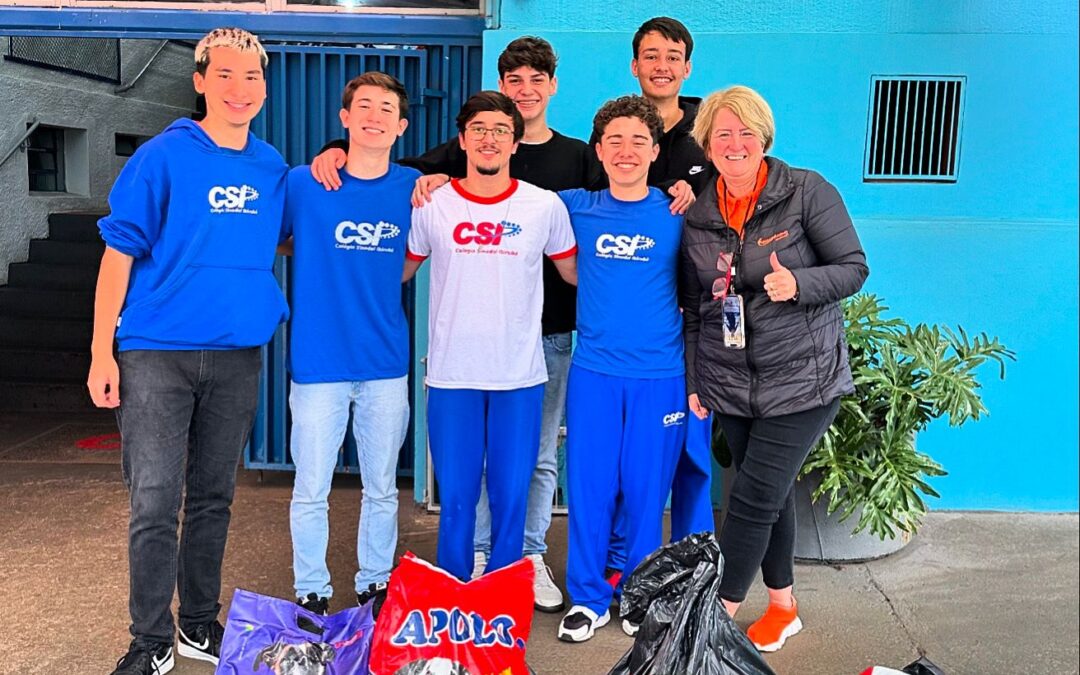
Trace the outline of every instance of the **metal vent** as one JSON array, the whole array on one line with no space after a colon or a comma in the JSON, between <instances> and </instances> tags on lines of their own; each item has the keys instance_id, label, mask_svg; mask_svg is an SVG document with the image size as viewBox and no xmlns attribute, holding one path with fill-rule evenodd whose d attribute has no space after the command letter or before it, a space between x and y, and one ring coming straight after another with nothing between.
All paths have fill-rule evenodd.
<instances>
[{"instance_id":1,"label":"metal vent","mask_svg":"<svg viewBox=\"0 0 1080 675\"><path fill-rule=\"evenodd\" d=\"M956 182L959 153L959 142L963 110L965 77L885 77L873 76L863 181Z\"/></svg>"},{"instance_id":2,"label":"metal vent","mask_svg":"<svg viewBox=\"0 0 1080 675\"><path fill-rule=\"evenodd\" d=\"M43 37L10 37L7 60L41 67L114 83L120 83L120 41L116 39L93 38Z\"/></svg>"}]
</instances>

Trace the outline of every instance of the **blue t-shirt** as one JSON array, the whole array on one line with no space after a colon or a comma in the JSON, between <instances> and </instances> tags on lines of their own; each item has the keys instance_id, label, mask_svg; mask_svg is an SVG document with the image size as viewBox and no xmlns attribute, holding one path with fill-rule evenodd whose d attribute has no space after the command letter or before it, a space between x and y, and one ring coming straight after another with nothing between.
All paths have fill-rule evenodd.
<instances>
[{"instance_id":1,"label":"blue t-shirt","mask_svg":"<svg viewBox=\"0 0 1080 675\"><path fill-rule=\"evenodd\" d=\"M670 200L658 189L650 188L648 196L641 201L627 202L614 198L608 190L594 192L578 189L558 193L567 206L578 245L578 305L577 322L578 340L572 363L586 369L608 375L650 379L684 375L682 324L677 302L677 264L682 234L682 217L670 214Z\"/></svg>"},{"instance_id":2,"label":"blue t-shirt","mask_svg":"<svg viewBox=\"0 0 1080 675\"><path fill-rule=\"evenodd\" d=\"M410 195L420 172L391 163L388 173L377 179L358 179L342 171L343 184L338 191L328 192L314 180L307 166L296 167L288 174L285 233L294 237L294 254L291 282L292 313L288 365L292 380L303 384L396 378L406 375L409 369L409 330L402 303L401 279L411 215Z\"/></svg>"},{"instance_id":3,"label":"blue t-shirt","mask_svg":"<svg viewBox=\"0 0 1080 675\"><path fill-rule=\"evenodd\" d=\"M242 151L219 147L196 122L183 118L143 145L127 162L109 194L110 214L99 221L100 234L108 246L133 258L129 285L115 335L119 350L217 350L254 347L268 343L278 324L288 316L288 307L272 268L282 225L287 166L277 150L250 134Z\"/></svg>"}]
</instances>

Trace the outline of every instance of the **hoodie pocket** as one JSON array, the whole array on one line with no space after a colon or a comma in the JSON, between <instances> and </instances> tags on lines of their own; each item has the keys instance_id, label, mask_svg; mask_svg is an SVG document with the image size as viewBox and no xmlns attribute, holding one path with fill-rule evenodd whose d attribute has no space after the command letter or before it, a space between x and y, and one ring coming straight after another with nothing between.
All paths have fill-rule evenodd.
<instances>
[{"instance_id":1,"label":"hoodie pocket","mask_svg":"<svg viewBox=\"0 0 1080 675\"><path fill-rule=\"evenodd\" d=\"M146 340L181 347L205 347L236 348L263 345L269 340L279 322L288 317L288 307L276 279L270 270L188 266L169 287L124 310L123 319L117 333L117 340L130 339Z\"/></svg>"}]
</instances>

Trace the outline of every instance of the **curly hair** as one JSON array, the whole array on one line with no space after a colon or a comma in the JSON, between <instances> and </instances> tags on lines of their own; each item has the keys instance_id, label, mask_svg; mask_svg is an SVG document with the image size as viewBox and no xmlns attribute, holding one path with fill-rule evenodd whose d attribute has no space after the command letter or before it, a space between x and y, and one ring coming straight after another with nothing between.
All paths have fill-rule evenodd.
<instances>
[{"instance_id":1,"label":"curly hair","mask_svg":"<svg viewBox=\"0 0 1080 675\"><path fill-rule=\"evenodd\" d=\"M640 95L627 95L608 101L598 110L593 120L593 130L596 138L602 138L604 132L609 123L616 118L627 117L639 119L649 128L654 144L658 143L664 132L664 124L657 108L652 102Z\"/></svg>"}]
</instances>

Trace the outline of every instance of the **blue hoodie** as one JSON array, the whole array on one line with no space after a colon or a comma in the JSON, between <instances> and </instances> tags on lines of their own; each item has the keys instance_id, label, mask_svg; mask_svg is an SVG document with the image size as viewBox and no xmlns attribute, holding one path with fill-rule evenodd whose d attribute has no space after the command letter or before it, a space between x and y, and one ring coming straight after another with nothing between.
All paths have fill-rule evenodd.
<instances>
[{"instance_id":1,"label":"blue hoodie","mask_svg":"<svg viewBox=\"0 0 1080 675\"><path fill-rule=\"evenodd\" d=\"M122 170L109 196L111 214L99 221L100 234L108 246L134 258L129 287L115 337L121 351L140 349L163 350L234 349L263 345L269 340L278 324L289 316L286 301L272 270L276 248L281 236L287 166L277 150L251 135L242 151L220 148L196 122L182 118L139 148Z\"/></svg>"}]
</instances>

